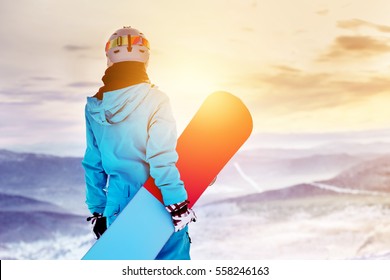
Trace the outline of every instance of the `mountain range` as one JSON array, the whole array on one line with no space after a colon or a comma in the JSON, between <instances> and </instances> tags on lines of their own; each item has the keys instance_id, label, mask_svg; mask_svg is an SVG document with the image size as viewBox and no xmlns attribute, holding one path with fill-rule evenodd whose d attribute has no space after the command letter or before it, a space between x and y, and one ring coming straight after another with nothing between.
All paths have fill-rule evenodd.
<instances>
[{"instance_id":1,"label":"mountain range","mask_svg":"<svg viewBox=\"0 0 390 280\"><path fill-rule=\"evenodd\" d=\"M354 189L370 191L385 192L390 193L390 155L385 155L356 165L342 172L338 175L333 178L320 182L327 184L343 188L348 188L352 186Z\"/></svg>"},{"instance_id":2,"label":"mountain range","mask_svg":"<svg viewBox=\"0 0 390 280\"><path fill-rule=\"evenodd\" d=\"M81 162L81 158L73 157L62 157L47 155L28 153L17 153L5 150L0 150L0 192L6 194L22 196L52 203L62 207L68 211L74 213L78 213L85 212L84 198L85 188L84 177Z\"/></svg>"},{"instance_id":3,"label":"mountain range","mask_svg":"<svg viewBox=\"0 0 390 280\"><path fill-rule=\"evenodd\" d=\"M365 217L360 211L366 211L368 207L374 207L376 215L386 214L389 203L387 196L390 191L390 157L386 144L361 144L352 143L347 150L348 143L341 143L339 147L333 143L305 149L274 149L256 148L243 150L236 154L219 175L216 182L204 196L213 199L205 200L196 207L201 220L215 219L216 224L221 223L220 230L231 237L232 227L226 227L222 221L226 220L233 225L240 226L248 221L256 230L264 221L270 229L294 217L302 223L318 218L330 223L338 223L332 219L341 213L343 218L352 219L356 212ZM0 149L0 247L3 252L0 258L77 258L90 247L89 227L84 218L89 214L84 202L84 178L80 157L63 157L30 153L18 153ZM358 255L349 257L362 257L379 252L367 251L367 248L378 248L376 233L370 232L370 236L358 244L361 248ZM205 231L194 230L194 239L208 234L207 240L213 240L213 225L200 222ZM203 247L206 243L199 242L194 248L195 256L202 258L210 257ZM50 246L61 243L65 251ZM319 236L323 233L319 229L315 228ZM351 206L354 212L345 212ZM383 235L385 231L381 229L378 234ZM386 255L390 250L380 253ZM241 220L241 215L248 217ZM214 238L220 239L220 234Z\"/></svg>"}]
</instances>

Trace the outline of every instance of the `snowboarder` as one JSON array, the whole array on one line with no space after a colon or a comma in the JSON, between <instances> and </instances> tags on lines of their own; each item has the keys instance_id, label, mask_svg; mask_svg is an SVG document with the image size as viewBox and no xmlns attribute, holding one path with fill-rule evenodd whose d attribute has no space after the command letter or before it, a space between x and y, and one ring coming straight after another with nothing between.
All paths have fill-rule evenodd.
<instances>
[{"instance_id":1,"label":"snowboarder","mask_svg":"<svg viewBox=\"0 0 390 280\"><path fill-rule=\"evenodd\" d=\"M188 233L188 223L195 221L196 217L192 209L188 208L187 193L176 165L178 157L175 149L177 140L176 127L167 95L151 84L146 71L149 59L150 49L148 41L143 34L136 29L129 27L125 27L112 34L106 45L107 68L102 79L104 84L93 97L88 97L85 110L87 147L82 164L85 170L86 188L86 202L92 216L86 219L92 223L93 231L98 239L144 183L149 176L153 177L156 185L161 190L165 207L171 214L175 232L155 259L190 259L190 239Z\"/></svg>"}]
</instances>

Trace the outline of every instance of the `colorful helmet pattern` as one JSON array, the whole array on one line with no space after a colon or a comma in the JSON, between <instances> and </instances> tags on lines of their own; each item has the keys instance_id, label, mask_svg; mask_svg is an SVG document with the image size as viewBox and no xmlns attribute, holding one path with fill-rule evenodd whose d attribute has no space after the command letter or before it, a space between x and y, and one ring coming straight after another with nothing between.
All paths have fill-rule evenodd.
<instances>
[{"instance_id":1,"label":"colorful helmet pattern","mask_svg":"<svg viewBox=\"0 0 390 280\"><path fill-rule=\"evenodd\" d=\"M105 52L108 59L111 63L126 61L136 61L141 62L147 64L149 59L149 48L150 50L149 41L145 37L143 33L129 26L130 27L124 27L114 32L111 36L106 44Z\"/></svg>"}]
</instances>

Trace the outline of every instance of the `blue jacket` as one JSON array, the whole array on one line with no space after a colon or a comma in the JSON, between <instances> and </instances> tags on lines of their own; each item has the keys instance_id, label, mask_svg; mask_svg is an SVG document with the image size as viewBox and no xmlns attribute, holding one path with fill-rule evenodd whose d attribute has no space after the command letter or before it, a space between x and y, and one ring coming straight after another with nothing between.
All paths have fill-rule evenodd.
<instances>
[{"instance_id":1,"label":"blue jacket","mask_svg":"<svg viewBox=\"0 0 390 280\"><path fill-rule=\"evenodd\" d=\"M93 97L88 97L85 110L86 124L87 147L82 163L85 170L86 188L86 202L91 213L95 212L102 213L108 218L108 226L134 196L150 175L154 178L156 184L162 193L165 206L187 200L187 194L176 166L178 156L175 149L177 138L175 121L172 114L168 97L162 92L148 83L142 83L135 85L104 93L103 101Z\"/></svg>"}]
</instances>

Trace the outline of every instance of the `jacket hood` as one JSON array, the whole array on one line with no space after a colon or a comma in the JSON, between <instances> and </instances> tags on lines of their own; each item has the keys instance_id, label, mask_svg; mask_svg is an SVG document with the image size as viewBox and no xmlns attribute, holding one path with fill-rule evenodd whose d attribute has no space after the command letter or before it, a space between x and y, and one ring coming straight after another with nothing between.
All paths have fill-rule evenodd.
<instances>
[{"instance_id":1,"label":"jacket hood","mask_svg":"<svg viewBox=\"0 0 390 280\"><path fill-rule=\"evenodd\" d=\"M109 125L121 122L127 118L142 102L148 94L152 86L148 83L142 83L140 84L134 85L113 91L105 92L101 101L95 97L87 97L87 101L86 110L95 121L100 124L105 125Z\"/></svg>"}]
</instances>

